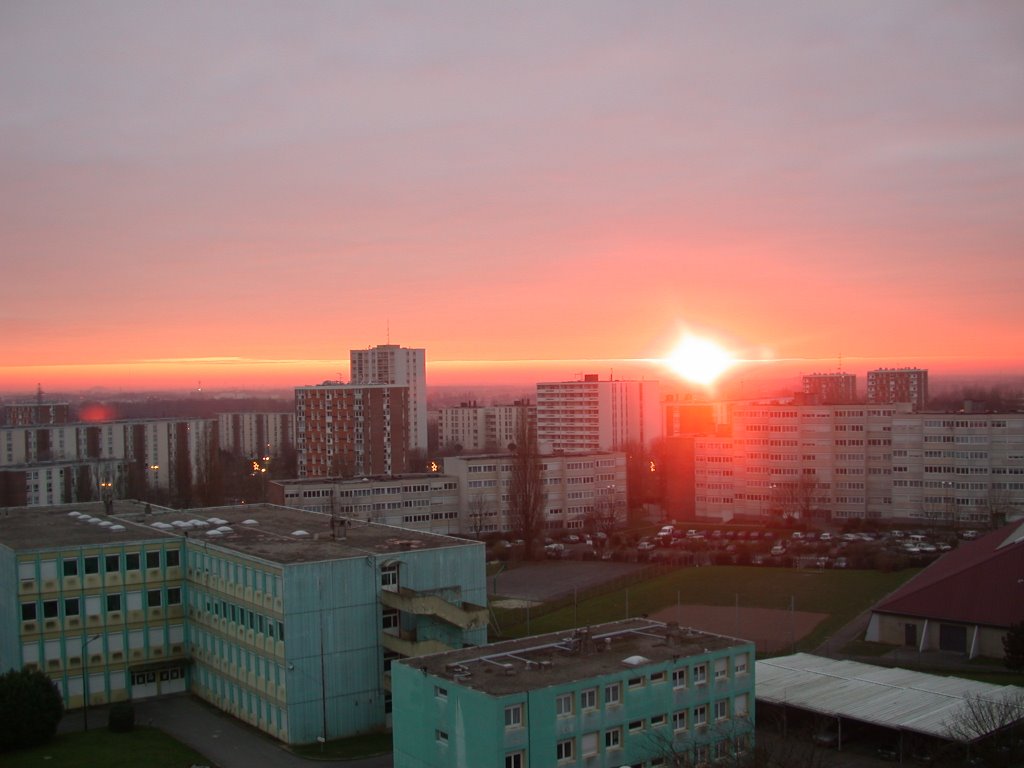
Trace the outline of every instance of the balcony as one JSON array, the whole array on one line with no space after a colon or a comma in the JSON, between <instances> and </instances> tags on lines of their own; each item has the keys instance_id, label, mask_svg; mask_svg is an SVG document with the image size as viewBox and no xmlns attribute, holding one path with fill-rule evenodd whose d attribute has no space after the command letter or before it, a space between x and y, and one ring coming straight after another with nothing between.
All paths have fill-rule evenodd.
<instances>
[{"instance_id":1,"label":"balcony","mask_svg":"<svg viewBox=\"0 0 1024 768\"><path fill-rule=\"evenodd\" d=\"M381 634L381 644L383 648L405 657L414 657L452 650L451 647L437 640L416 640L416 632L406 632L399 635L394 635L386 633Z\"/></svg>"},{"instance_id":2,"label":"balcony","mask_svg":"<svg viewBox=\"0 0 1024 768\"><path fill-rule=\"evenodd\" d=\"M487 626L488 620L488 611L486 607L464 602L459 606L433 594L422 593L406 588L399 588L397 592L385 591L381 592L381 602L386 607L417 615L426 615L433 616L462 629L474 629Z\"/></svg>"}]
</instances>

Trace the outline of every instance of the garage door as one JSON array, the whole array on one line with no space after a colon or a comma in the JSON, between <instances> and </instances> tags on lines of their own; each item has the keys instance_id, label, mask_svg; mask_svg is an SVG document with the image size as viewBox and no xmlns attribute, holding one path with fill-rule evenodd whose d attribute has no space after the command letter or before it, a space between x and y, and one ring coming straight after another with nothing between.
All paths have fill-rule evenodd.
<instances>
[{"instance_id":1,"label":"garage door","mask_svg":"<svg viewBox=\"0 0 1024 768\"><path fill-rule=\"evenodd\" d=\"M957 625L950 625L940 624L939 641L940 650L961 653L966 653L966 627Z\"/></svg>"}]
</instances>

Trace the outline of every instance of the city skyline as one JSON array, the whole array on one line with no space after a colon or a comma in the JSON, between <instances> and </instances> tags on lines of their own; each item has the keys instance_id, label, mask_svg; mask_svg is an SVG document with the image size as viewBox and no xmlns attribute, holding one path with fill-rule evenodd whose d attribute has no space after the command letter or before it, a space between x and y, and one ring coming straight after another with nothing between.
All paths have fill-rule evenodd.
<instances>
[{"instance_id":1,"label":"city skyline","mask_svg":"<svg viewBox=\"0 0 1024 768\"><path fill-rule=\"evenodd\" d=\"M1024 197L1024 9L1008 4L861 3L848 6L571 3L483 8L474 3L378 6L88 3L51 7L13 1L0 10L0 247L5 255L0 297L0 391L109 389L288 387L347 377L347 351L389 342L425 349L431 385L522 383L590 374L670 379L660 362L686 331L712 338L743 362L730 379L755 378L763 364L810 372L907 365L945 372L1019 373L1024 335L1015 289L1024 279L1024 224L1017 201Z\"/></svg>"}]
</instances>

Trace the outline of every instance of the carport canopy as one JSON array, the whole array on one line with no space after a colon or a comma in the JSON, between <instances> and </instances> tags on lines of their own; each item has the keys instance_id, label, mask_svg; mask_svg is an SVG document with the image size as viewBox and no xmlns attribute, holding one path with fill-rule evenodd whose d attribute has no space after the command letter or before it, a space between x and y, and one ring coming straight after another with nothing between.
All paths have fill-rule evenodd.
<instances>
[{"instance_id":1,"label":"carport canopy","mask_svg":"<svg viewBox=\"0 0 1024 768\"><path fill-rule=\"evenodd\" d=\"M831 659L803 653L792 655L757 661L755 676L756 698L758 702L798 708L821 715L854 720L900 731L906 731L942 739L976 741L1008 724L992 719L990 728L973 713L979 702L991 702L995 708L1015 710L1019 716L1024 705L1024 687L1004 686L895 668L880 667L853 661ZM954 726L970 719L971 738L963 739L964 729Z\"/></svg>"}]
</instances>

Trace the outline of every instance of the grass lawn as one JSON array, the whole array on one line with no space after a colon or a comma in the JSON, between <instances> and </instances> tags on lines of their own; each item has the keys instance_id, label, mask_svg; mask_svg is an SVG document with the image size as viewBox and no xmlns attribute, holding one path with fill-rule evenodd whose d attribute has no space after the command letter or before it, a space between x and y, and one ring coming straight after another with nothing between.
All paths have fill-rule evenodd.
<instances>
[{"instance_id":1,"label":"grass lawn","mask_svg":"<svg viewBox=\"0 0 1024 768\"><path fill-rule=\"evenodd\" d=\"M657 612L676 604L727 606L756 607L794 610L828 614L815 631L797 643L797 650L807 650L815 647L882 597L898 587L918 571L912 569L887 573L854 569L816 571L746 566L715 566L717 567L677 569L647 581L589 596L572 605L544 614L542 609L533 609L528 634L537 634ZM524 609L496 611L503 638L528 635Z\"/></svg>"},{"instance_id":2,"label":"grass lawn","mask_svg":"<svg viewBox=\"0 0 1024 768\"><path fill-rule=\"evenodd\" d=\"M59 735L50 743L38 748L7 753L0 760L5 768L22 768L44 766L48 768L136 768L141 765L151 768L188 768L193 765L210 765L210 760L160 731L152 728L136 727L133 731L126 733L113 733L105 729Z\"/></svg>"}]
</instances>

